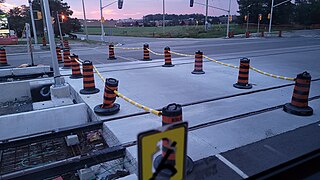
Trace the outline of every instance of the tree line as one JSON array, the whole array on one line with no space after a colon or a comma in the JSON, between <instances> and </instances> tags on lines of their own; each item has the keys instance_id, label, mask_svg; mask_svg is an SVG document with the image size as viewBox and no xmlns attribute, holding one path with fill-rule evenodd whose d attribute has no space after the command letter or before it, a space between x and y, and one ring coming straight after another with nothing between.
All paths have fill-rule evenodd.
<instances>
[{"instance_id":1,"label":"tree line","mask_svg":"<svg viewBox=\"0 0 320 180\"><path fill-rule=\"evenodd\" d=\"M61 29L63 33L67 33L79 31L81 28L81 24L77 18L71 18L73 12L70 8L67 3L60 1L53 0L55 1L49 1L49 4L51 12L52 22L48 22L53 24L55 36L59 36L58 21L58 16L61 23ZM15 30L19 38L20 36L21 38L25 24L25 23L29 23L31 25L30 9L27 5L22 5L22 6L11 9L6 13L0 10L0 13L7 15L9 26L10 24L10 29ZM43 18L45 18L42 13L40 2L40 0L32 0L32 7L34 12L40 12L38 13L34 13L35 18L36 26L36 30L38 35L44 35L44 29ZM2 3L6 0L0 0L0 3ZM65 19L63 20L61 15L64 15Z\"/></svg>"},{"instance_id":2,"label":"tree line","mask_svg":"<svg viewBox=\"0 0 320 180\"><path fill-rule=\"evenodd\" d=\"M290 1L280 5L274 8L273 17L273 24L296 24L305 25L320 24L320 0L295 0L294 3ZM271 5L272 0L237 0L239 5L239 9L238 13L240 14L239 23L245 23L246 21L245 16L249 16L249 23L256 23L258 19L259 14L263 15L262 16L262 23L269 23L268 14L270 13ZM284 0L274 0L274 5L284 2Z\"/></svg>"}]
</instances>

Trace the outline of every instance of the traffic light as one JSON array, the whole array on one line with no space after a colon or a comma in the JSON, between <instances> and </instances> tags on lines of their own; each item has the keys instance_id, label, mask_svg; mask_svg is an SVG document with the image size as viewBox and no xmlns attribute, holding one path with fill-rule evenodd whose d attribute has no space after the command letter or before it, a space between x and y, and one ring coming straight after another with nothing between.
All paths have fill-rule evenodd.
<instances>
[{"instance_id":1,"label":"traffic light","mask_svg":"<svg viewBox=\"0 0 320 180\"><path fill-rule=\"evenodd\" d=\"M269 12L268 17L269 20L271 16L271 15Z\"/></svg>"},{"instance_id":2,"label":"traffic light","mask_svg":"<svg viewBox=\"0 0 320 180\"><path fill-rule=\"evenodd\" d=\"M232 22L232 16L229 16L229 22Z\"/></svg>"},{"instance_id":3,"label":"traffic light","mask_svg":"<svg viewBox=\"0 0 320 180\"><path fill-rule=\"evenodd\" d=\"M190 7L193 7L194 1L195 0L190 0Z\"/></svg>"},{"instance_id":4,"label":"traffic light","mask_svg":"<svg viewBox=\"0 0 320 180\"><path fill-rule=\"evenodd\" d=\"M118 9L122 9L123 4L123 0L118 0Z\"/></svg>"},{"instance_id":5,"label":"traffic light","mask_svg":"<svg viewBox=\"0 0 320 180\"><path fill-rule=\"evenodd\" d=\"M262 19L262 15L260 13L259 15L259 21L263 20Z\"/></svg>"},{"instance_id":6,"label":"traffic light","mask_svg":"<svg viewBox=\"0 0 320 180\"><path fill-rule=\"evenodd\" d=\"M244 17L245 22L246 20L247 22L248 17L246 14Z\"/></svg>"}]
</instances>

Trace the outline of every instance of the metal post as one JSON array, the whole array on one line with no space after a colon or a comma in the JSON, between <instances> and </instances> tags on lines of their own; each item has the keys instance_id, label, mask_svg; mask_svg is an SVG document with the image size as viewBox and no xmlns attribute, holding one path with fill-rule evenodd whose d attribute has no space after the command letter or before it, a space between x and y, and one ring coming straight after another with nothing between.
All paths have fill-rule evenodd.
<instances>
[{"instance_id":1,"label":"metal post","mask_svg":"<svg viewBox=\"0 0 320 180\"><path fill-rule=\"evenodd\" d=\"M248 11L247 16L247 21L246 32L248 32L249 18L250 13Z\"/></svg>"},{"instance_id":2,"label":"metal post","mask_svg":"<svg viewBox=\"0 0 320 180\"><path fill-rule=\"evenodd\" d=\"M208 31L208 24L207 19L208 21L208 0L206 0L206 10L205 23L205 31Z\"/></svg>"},{"instance_id":3,"label":"metal post","mask_svg":"<svg viewBox=\"0 0 320 180\"><path fill-rule=\"evenodd\" d=\"M271 33L272 23L273 10L274 6L274 0L272 0L271 9L270 17L269 26L269 35Z\"/></svg>"},{"instance_id":4,"label":"metal post","mask_svg":"<svg viewBox=\"0 0 320 180\"><path fill-rule=\"evenodd\" d=\"M85 10L85 7L84 0L82 0L83 11L84 17L84 21L86 36L86 40L88 40L88 35L87 22Z\"/></svg>"},{"instance_id":5,"label":"metal post","mask_svg":"<svg viewBox=\"0 0 320 180\"><path fill-rule=\"evenodd\" d=\"M56 47L54 38L54 34L52 26L51 22L51 18L49 4L48 0L43 0L43 4L45 13L45 17L44 17L48 23L46 25L48 32L48 36L50 47L52 63L52 65L54 73L54 79L55 83L54 86L63 86L64 84L64 79L65 78L61 77L58 64L56 52Z\"/></svg>"},{"instance_id":6,"label":"metal post","mask_svg":"<svg viewBox=\"0 0 320 180\"><path fill-rule=\"evenodd\" d=\"M260 15L262 14L259 14L258 17L258 22L257 33L259 33L260 23Z\"/></svg>"},{"instance_id":7,"label":"metal post","mask_svg":"<svg viewBox=\"0 0 320 180\"><path fill-rule=\"evenodd\" d=\"M228 15L227 28L227 33L226 38L229 38L230 26L230 16L231 4L231 0L229 0L229 4Z\"/></svg>"},{"instance_id":8,"label":"metal post","mask_svg":"<svg viewBox=\"0 0 320 180\"><path fill-rule=\"evenodd\" d=\"M57 20L59 31L61 43L62 47L64 48L63 38L62 33L60 21L59 17L59 13L57 11Z\"/></svg>"},{"instance_id":9,"label":"metal post","mask_svg":"<svg viewBox=\"0 0 320 180\"><path fill-rule=\"evenodd\" d=\"M165 32L165 0L163 0L163 24L162 22L163 26L163 35Z\"/></svg>"},{"instance_id":10,"label":"metal post","mask_svg":"<svg viewBox=\"0 0 320 180\"><path fill-rule=\"evenodd\" d=\"M34 37L34 41L36 46L37 46L38 42L36 30L34 18L33 13L32 1L30 0L29 0L30 12L30 14L32 25Z\"/></svg>"},{"instance_id":11,"label":"metal post","mask_svg":"<svg viewBox=\"0 0 320 180\"><path fill-rule=\"evenodd\" d=\"M34 66L34 62L32 49L31 34L30 29L30 25L27 23L25 23L25 33L27 41L27 45L28 53L30 53L31 61L31 66Z\"/></svg>"},{"instance_id":12,"label":"metal post","mask_svg":"<svg viewBox=\"0 0 320 180\"><path fill-rule=\"evenodd\" d=\"M100 13L101 19L100 17L101 25L101 41L104 42L104 26L102 21L103 15L102 0L100 0Z\"/></svg>"},{"instance_id":13,"label":"metal post","mask_svg":"<svg viewBox=\"0 0 320 180\"><path fill-rule=\"evenodd\" d=\"M44 35L43 33L44 37L46 37L47 32L46 23L45 12L44 7L43 0L40 0L41 11L42 15L43 25ZM51 22L51 18L50 21L48 22Z\"/></svg>"}]
</instances>

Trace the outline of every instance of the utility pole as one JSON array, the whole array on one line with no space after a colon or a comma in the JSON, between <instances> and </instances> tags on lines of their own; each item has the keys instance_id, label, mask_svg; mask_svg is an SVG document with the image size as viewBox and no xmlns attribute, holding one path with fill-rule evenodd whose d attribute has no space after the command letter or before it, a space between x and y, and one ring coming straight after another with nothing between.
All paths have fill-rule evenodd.
<instances>
[{"instance_id":1,"label":"utility pole","mask_svg":"<svg viewBox=\"0 0 320 180\"><path fill-rule=\"evenodd\" d=\"M33 1L29 0L30 14L32 25L34 37L35 46L38 46L38 42L36 30L34 16L33 15L33 11L32 2Z\"/></svg>"},{"instance_id":2,"label":"utility pole","mask_svg":"<svg viewBox=\"0 0 320 180\"><path fill-rule=\"evenodd\" d=\"M228 16L227 27L227 33L226 38L229 38L230 26L230 18L231 4L231 0L229 0Z\"/></svg>"},{"instance_id":3,"label":"utility pole","mask_svg":"<svg viewBox=\"0 0 320 180\"><path fill-rule=\"evenodd\" d=\"M83 11L84 17L84 21L86 36L86 40L88 40L88 35L87 22L85 8L84 0L82 0Z\"/></svg>"},{"instance_id":4,"label":"utility pole","mask_svg":"<svg viewBox=\"0 0 320 180\"><path fill-rule=\"evenodd\" d=\"M100 17L101 25L101 41L104 42L104 27L103 22L104 20L103 15L102 0L100 0L100 13L101 19Z\"/></svg>"},{"instance_id":5,"label":"utility pole","mask_svg":"<svg viewBox=\"0 0 320 180\"><path fill-rule=\"evenodd\" d=\"M208 31L208 0L206 0L206 10L205 23L205 31Z\"/></svg>"},{"instance_id":6,"label":"utility pole","mask_svg":"<svg viewBox=\"0 0 320 180\"><path fill-rule=\"evenodd\" d=\"M163 24L162 22L163 26L163 34L165 34L165 0L163 0Z\"/></svg>"}]
</instances>

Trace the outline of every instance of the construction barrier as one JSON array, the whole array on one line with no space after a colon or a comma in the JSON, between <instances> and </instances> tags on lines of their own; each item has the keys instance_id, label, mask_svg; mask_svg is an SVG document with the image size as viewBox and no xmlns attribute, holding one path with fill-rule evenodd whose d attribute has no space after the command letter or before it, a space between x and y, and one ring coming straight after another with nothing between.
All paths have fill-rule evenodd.
<instances>
[{"instance_id":1,"label":"construction barrier","mask_svg":"<svg viewBox=\"0 0 320 180\"><path fill-rule=\"evenodd\" d=\"M143 47L143 59L141 60L148 61L152 60L150 57L149 51L148 48L149 50L149 45L148 44L144 44Z\"/></svg>"},{"instance_id":2,"label":"construction barrier","mask_svg":"<svg viewBox=\"0 0 320 180\"><path fill-rule=\"evenodd\" d=\"M250 64L250 60L247 58L242 58L240 61L239 72L238 79L237 83L233 85L235 88L244 89L251 89L252 87L252 85L248 83L249 81L249 74Z\"/></svg>"},{"instance_id":3,"label":"construction barrier","mask_svg":"<svg viewBox=\"0 0 320 180\"><path fill-rule=\"evenodd\" d=\"M60 47L56 47L56 51L57 59L58 63L63 63L62 59L61 48Z\"/></svg>"},{"instance_id":4,"label":"construction barrier","mask_svg":"<svg viewBox=\"0 0 320 180\"><path fill-rule=\"evenodd\" d=\"M199 51L195 53L195 62L194 71L192 71L192 74L205 74L205 72L203 70L203 52Z\"/></svg>"},{"instance_id":5,"label":"construction barrier","mask_svg":"<svg viewBox=\"0 0 320 180\"><path fill-rule=\"evenodd\" d=\"M46 46L46 43L47 45L45 34L42 38L42 45L45 46Z\"/></svg>"},{"instance_id":6,"label":"construction barrier","mask_svg":"<svg viewBox=\"0 0 320 180\"><path fill-rule=\"evenodd\" d=\"M9 66L8 62L7 64L7 59L6 50L2 47L0 47L0 67L3 66Z\"/></svg>"},{"instance_id":7,"label":"construction barrier","mask_svg":"<svg viewBox=\"0 0 320 180\"><path fill-rule=\"evenodd\" d=\"M170 125L174 123L182 122L182 107L180 104L172 103L174 104L170 104L162 109L162 126L165 126ZM165 160L164 165L170 165L175 166L176 164L176 157L175 155L176 149L171 147L172 142L169 139L165 138L166 139L162 139L162 151L161 155L157 156L155 160L154 161L154 167L156 168L158 167L165 156L168 156L168 157L166 161ZM185 163L186 167L186 172L191 172L193 168L193 163L192 159L188 156L187 155ZM160 175L170 177L172 172L169 170L162 170ZM167 154L167 153L170 148L172 150L170 154L168 155Z\"/></svg>"},{"instance_id":8,"label":"construction barrier","mask_svg":"<svg viewBox=\"0 0 320 180\"><path fill-rule=\"evenodd\" d=\"M173 67L174 65L172 63L170 49L169 47L165 47L164 50L164 54L165 64L161 66L166 67Z\"/></svg>"},{"instance_id":9,"label":"construction barrier","mask_svg":"<svg viewBox=\"0 0 320 180\"><path fill-rule=\"evenodd\" d=\"M269 73L263 71L258 69L251 66L250 65L250 69L261 74L271 77L284 80L293 81L296 79L294 78L288 77L276 75ZM205 58L210 61L222 65L233 68L239 69L239 67L235 65L224 63L220 61L218 61L207 56L203 55L203 58ZM167 51L171 54L174 54L180 56L189 57L193 57L194 55L189 54L185 54L176 52L169 50L171 51ZM140 50L145 48L128 48L114 47L115 49L132 50ZM147 51L152 53L153 54L160 56L164 56L166 54L157 53L148 48L145 49L147 50ZM148 47L148 45L146 46ZM148 52L147 54L149 54ZM263 33L264 35L264 32Z\"/></svg>"},{"instance_id":10,"label":"construction barrier","mask_svg":"<svg viewBox=\"0 0 320 180\"><path fill-rule=\"evenodd\" d=\"M71 67L70 52L71 51L67 48L64 48L63 51L64 65L63 69L70 69Z\"/></svg>"},{"instance_id":11,"label":"construction barrier","mask_svg":"<svg viewBox=\"0 0 320 180\"><path fill-rule=\"evenodd\" d=\"M284 105L283 110L288 113L297 115L302 116L310 116L314 113L312 108L308 106L308 100L310 88L311 79L311 75L307 72L303 72L303 73L297 75L296 79L295 80L295 84L291 102Z\"/></svg>"},{"instance_id":12,"label":"construction barrier","mask_svg":"<svg viewBox=\"0 0 320 180\"><path fill-rule=\"evenodd\" d=\"M94 112L100 115L112 115L118 113L120 109L120 105L116 103L114 103L117 95L115 93L118 89L118 80L112 78L108 78L105 80L105 84L103 104L98 105L94 107Z\"/></svg>"},{"instance_id":13,"label":"construction barrier","mask_svg":"<svg viewBox=\"0 0 320 180\"><path fill-rule=\"evenodd\" d=\"M63 40L63 47L69 49L70 49L70 48L68 40Z\"/></svg>"},{"instance_id":14,"label":"construction barrier","mask_svg":"<svg viewBox=\"0 0 320 180\"><path fill-rule=\"evenodd\" d=\"M76 79L81 78L83 77L81 73L80 66L80 65L76 59L78 59L78 56L74 54L71 57L70 55L72 70L72 75L69 77L72 79Z\"/></svg>"},{"instance_id":15,"label":"construction barrier","mask_svg":"<svg viewBox=\"0 0 320 180\"><path fill-rule=\"evenodd\" d=\"M80 94L94 94L99 92L100 90L95 87L94 75L93 70L93 66L91 61L90 61L87 60L82 63L83 73L83 89L80 90Z\"/></svg>"},{"instance_id":16,"label":"construction barrier","mask_svg":"<svg viewBox=\"0 0 320 180\"><path fill-rule=\"evenodd\" d=\"M115 45L111 44L109 46L109 56L108 60L113 60L117 59L115 56L114 50L114 46Z\"/></svg>"}]
</instances>

